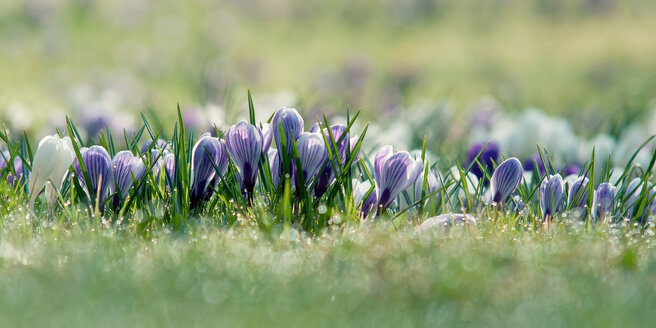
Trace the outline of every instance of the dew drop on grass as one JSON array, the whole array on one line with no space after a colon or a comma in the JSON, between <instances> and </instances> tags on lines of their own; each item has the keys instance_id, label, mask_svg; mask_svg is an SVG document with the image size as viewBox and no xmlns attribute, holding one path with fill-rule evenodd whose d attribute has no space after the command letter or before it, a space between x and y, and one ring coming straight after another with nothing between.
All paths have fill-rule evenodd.
<instances>
[{"instance_id":1,"label":"dew drop on grass","mask_svg":"<svg viewBox=\"0 0 656 328\"><path fill-rule=\"evenodd\" d=\"M327 207L323 204L318 207L318 212L321 214L325 214L327 211Z\"/></svg>"}]
</instances>

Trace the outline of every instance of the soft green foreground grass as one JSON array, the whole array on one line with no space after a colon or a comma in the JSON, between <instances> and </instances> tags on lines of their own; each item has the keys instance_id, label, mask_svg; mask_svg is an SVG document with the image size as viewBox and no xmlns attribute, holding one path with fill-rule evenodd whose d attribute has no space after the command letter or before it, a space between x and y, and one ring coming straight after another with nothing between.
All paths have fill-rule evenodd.
<instances>
[{"instance_id":1,"label":"soft green foreground grass","mask_svg":"<svg viewBox=\"0 0 656 328\"><path fill-rule=\"evenodd\" d=\"M137 236L128 222L123 228L107 227L99 223L28 221L19 214L3 218L0 236L0 326L119 327L124 326L378 326L400 327L409 326L532 326L547 327L570 326L651 326L656 318L656 257L652 233L601 225L589 230L581 223L558 223L548 232L516 229L481 218L477 227L417 235L411 225L396 232L385 222L349 227L307 239L292 231L264 234L245 227L225 229L210 221L196 220L183 232L153 231L148 239Z\"/></svg>"}]
</instances>

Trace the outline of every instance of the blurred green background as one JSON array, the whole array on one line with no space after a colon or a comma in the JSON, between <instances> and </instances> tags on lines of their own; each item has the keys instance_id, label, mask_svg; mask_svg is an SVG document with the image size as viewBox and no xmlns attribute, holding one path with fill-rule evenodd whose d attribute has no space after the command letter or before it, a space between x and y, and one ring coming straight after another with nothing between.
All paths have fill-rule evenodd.
<instances>
[{"instance_id":1,"label":"blurred green background","mask_svg":"<svg viewBox=\"0 0 656 328\"><path fill-rule=\"evenodd\" d=\"M3 0L0 4L0 106L6 108L18 101L33 112L55 108L68 112L76 90L87 88L101 92L110 90L120 96L122 106L135 112L150 108L171 112L178 102L182 107L213 102L231 109L244 104L246 87L256 96L280 93L294 95L292 105L306 112L343 112L347 105L374 115L404 107L424 98L449 100L456 108L465 109L485 95L494 96L508 111L533 106L583 123L613 113L615 121L639 119L649 108L656 91L656 2L648 0L534 0L528 1L500 0L456 1L434 0L326 1L252 0L194 1L77 0ZM585 130L584 123L574 124L575 129ZM5 117L17 111L5 110Z\"/></svg>"}]
</instances>

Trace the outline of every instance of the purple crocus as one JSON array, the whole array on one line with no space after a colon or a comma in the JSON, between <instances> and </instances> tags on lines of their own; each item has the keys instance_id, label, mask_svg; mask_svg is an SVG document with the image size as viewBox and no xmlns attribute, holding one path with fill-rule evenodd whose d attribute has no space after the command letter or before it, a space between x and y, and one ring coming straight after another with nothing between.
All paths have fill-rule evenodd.
<instances>
[{"instance_id":1,"label":"purple crocus","mask_svg":"<svg viewBox=\"0 0 656 328\"><path fill-rule=\"evenodd\" d=\"M281 167L279 154L277 149L269 149L267 155L269 162L272 179L273 184L277 187L279 183L281 176Z\"/></svg>"},{"instance_id":2,"label":"purple crocus","mask_svg":"<svg viewBox=\"0 0 656 328\"><path fill-rule=\"evenodd\" d=\"M174 183L176 163L175 160L175 155L170 153L164 156L163 160L163 164L164 170L166 174L166 184L171 188L172 188Z\"/></svg>"},{"instance_id":3,"label":"purple crocus","mask_svg":"<svg viewBox=\"0 0 656 328\"><path fill-rule=\"evenodd\" d=\"M226 145L227 151L236 167L249 199L252 199L252 194L257 178L259 168L258 163L262 155L263 143L263 135L259 129L245 121L242 121L229 129L226 134Z\"/></svg>"},{"instance_id":4,"label":"purple crocus","mask_svg":"<svg viewBox=\"0 0 656 328\"><path fill-rule=\"evenodd\" d=\"M354 186L353 195L354 200L355 204L359 207L362 217L366 218L372 209L376 208L377 204L378 204L379 192L377 185L374 185L373 191L371 188L371 182L367 181L361 182L355 181L353 185ZM366 199L364 199L370 189L371 191Z\"/></svg>"},{"instance_id":5,"label":"purple crocus","mask_svg":"<svg viewBox=\"0 0 656 328\"><path fill-rule=\"evenodd\" d=\"M297 173L296 179L298 186L307 185L313 180L323 166L328 156L324 140L319 133L302 133L299 137L296 143L297 149L299 155L301 167L304 181L300 181L300 177Z\"/></svg>"},{"instance_id":6,"label":"purple crocus","mask_svg":"<svg viewBox=\"0 0 656 328\"><path fill-rule=\"evenodd\" d=\"M538 172L542 175L546 172L541 158L539 154L536 153L524 161L523 165L524 171L532 172L536 167L537 167Z\"/></svg>"},{"instance_id":7,"label":"purple crocus","mask_svg":"<svg viewBox=\"0 0 656 328\"><path fill-rule=\"evenodd\" d=\"M267 123L263 123L262 125L261 123L260 131L262 135L263 140L262 141L262 153L267 153L269 149L272 142L273 135L271 125Z\"/></svg>"},{"instance_id":8,"label":"purple crocus","mask_svg":"<svg viewBox=\"0 0 656 328\"><path fill-rule=\"evenodd\" d=\"M609 183L601 183L597 188L594 194L593 200L592 211L592 215L595 220L604 220L606 216L613 212L614 201L615 197L617 188Z\"/></svg>"},{"instance_id":9,"label":"purple crocus","mask_svg":"<svg viewBox=\"0 0 656 328\"><path fill-rule=\"evenodd\" d=\"M118 195L121 199L125 199L130 189L133 185L133 183L138 182L145 176L146 168L143 160L139 157L133 155L130 151L125 150L117 153L112 160L114 181L118 190L117 189Z\"/></svg>"},{"instance_id":10,"label":"purple crocus","mask_svg":"<svg viewBox=\"0 0 656 328\"><path fill-rule=\"evenodd\" d=\"M274 114L271 125L273 135L277 148L280 152L282 148L282 143L281 138L283 131L285 135L286 147L286 152L287 156L290 156L292 151L292 139L297 140L303 132L304 127L304 123L303 119L295 109L291 108L282 107ZM282 125L282 130L279 129Z\"/></svg>"},{"instance_id":11,"label":"purple crocus","mask_svg":"<svg viewBox=\"0 0 656 328\"><path fill-rule=\"evenodd\" d=\"M549 177L545 178L541 184L540 189L540 205L543 215L543 219L547 219L551 220L561 210L562 206L564 184L562 178L558 173Z\"/></svg>"},{"instance_id":12,"label":"purple crocus","mask_svg":"<svg viewBox=\"0 0 656 328\"><path fill-rule=\"evenodd\" d=\"M583 208L587 204L588 196L588 185L589 179L584 177L578 177L571 186L569 190L568 199L568 206L571 208Z\"/></svg>"},{"instance_id":13,"label":"purple crocus","mask_svg":"<svg viewBox=\"0 0 656 328\"><path fill-rule=\"evenodd\" d=\"M378 205L381 209L381 211L387 209L400 193L406 189L414 183L422 172L423 164L420 160L413 159L409 153L404 151L394 153L392 146L388 145L380 149L375 158L375 175L376 183L380 194Z\"/></svg>"},{"instance_id":14,"label":"purple crocus","mask_svg":"<svg viewBox=\"0 0 656 328\"><path fill-rule=\"evenodd\" d=\"M523 170L521 162L516 157L512 157L507 159L498 166L492 175L490 183L490 190L493 202L500 203L505 203L508 198L517 188L521 182L523 175Z\"/></svg>"},{"instance_id":15,"label":"purple crocus","mask_svg":"<svg viewBox=\"0 0 656 328\"><path fill-rule=\"evenodd\" d=\"M207 199L211 194L210 184L219 180L214 180L216 173L215 164L221 176L225 175L229 162L225 142L206 133L196 143L192 150L192 183L190 193L192 207L195 207L201 199Z\"/></svg>"},{"instance_id":16,"label":"purple crocus","mask_svg":"<svg viewBox=\"0 0 656 328\"><path fill-rule=\"evenodd\" d=\"M486 176L490 174L494 168L494 163L498 162L500 153L498 144L492 141L487 143L476 143L471 146L468 153L468 157L467 166L472 168L470 171L476 175L478 179L482 181L486 186L488 182ZM480 152L480 156L476 157Z\"/></svg>"},{"instance_id":17,"label":"purple crocus","mask_svg":"<svg viewBox=\"0 0 656 328\"><path fill-rule=\"evenodd\" d=\"M350 145L350 141L349 134L344 135L346 131L346 125L337 124L330 127L330 134L327 129L323 129L324 135L330 146L331 152L334 154L339 154L339 164L343 166L346 164L346 155L347 149ZM324 194L335 179L334 169L333 166L337 164L337 158L333 158L333 161L328 161L324 168L320 171L315 189L315 196L320 197ZM318 123L313 126L312 132L319 132ZM337 145L336 150L330 138L331 133L334 140ZM341 169L339 168L336 170L341 174Z\"/></svg>"},{"instance_id":18,"label":"purple crocus","mask_svg":"<svg viewBox=\"0 0 656 328\"><path fill-rule=\"evenodd\" d=\"M98 197L99 203L103 203L106 198L112 193L114 180L113 177L112 166L112 160L108 152L102 146L94 145L83 151L81 151L81 156L89 178L89 181L85 181L84 185L89 193ZM80 176L81 172L77 175ZM83 177L81 180L85 180Z\"/></svg>"},{"instance_id":19,"label":"purple crocus","mask_svg":"<svg viewBox=\"0 0 656 328\"><path fill-rule=\"evenodd\" d=\"M4 150L0 156L0 176L5 170L8 171L7 178L8 183L14 186L20 184L24 184L25 180L23 177L23 162L19 156L15 156L13 160L13 172L7 164L7 160L10 160L10 153ZM13 175L15 171L16 175Z\"/></svg>"}]
</instances>

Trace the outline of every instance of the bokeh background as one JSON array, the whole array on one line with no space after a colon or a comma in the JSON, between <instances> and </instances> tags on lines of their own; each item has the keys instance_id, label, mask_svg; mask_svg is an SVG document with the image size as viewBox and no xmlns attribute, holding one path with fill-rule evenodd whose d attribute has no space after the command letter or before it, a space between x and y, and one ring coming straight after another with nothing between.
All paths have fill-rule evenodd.
<instances>
[{"instance_id":1,"label":"bokeh background","mask_svg":"<svg viewBox=\"0 0 656 328\"><path fill-rule=\"evenodd\" d=\"M631 124L650 120L656 94L656 2L648 0L381 0L363 1L341 0L222 0L218 1L134 0L4 0L0 2L0 118L11 131L27 130L32 136L52 132L63 125L65 114L90 127L89 135L107 125L119 133L125 128L133 129L140 124L139 111L157 115L156 121L170 122L178 102L190 123L213 121L220 127L244 116L247 88L253 92L258 113L265 117L279 106L297 107L306 117L306 122L314 122L320 113L343 116L347 108L363 111L364 121L389 122L400 120L410 122L406 128L383 126L377 129L411 136L400 146L417 147L425 133L430 136L434 151L461 149L475 138L460 138L471 129L472 119L488 124L485 112L519 113L529 107L538 108L545 116L565 118L575 135L592 140L600 131L618 140ZM412 130L413 119L423 124L421 130Z\"/></svg>"}]
</instances>

